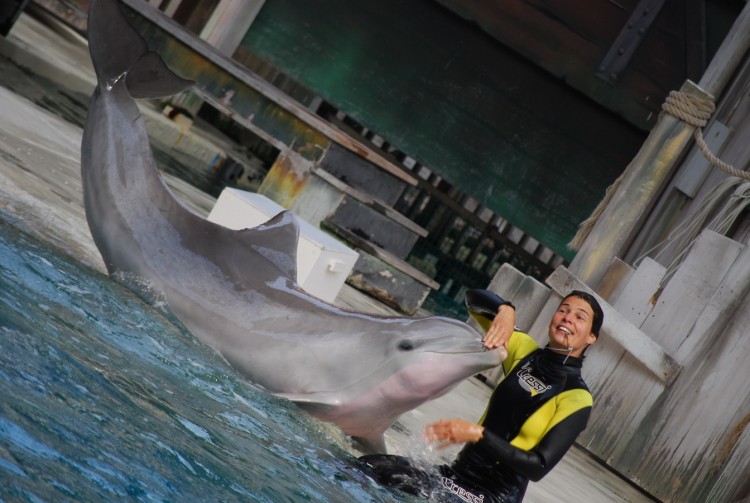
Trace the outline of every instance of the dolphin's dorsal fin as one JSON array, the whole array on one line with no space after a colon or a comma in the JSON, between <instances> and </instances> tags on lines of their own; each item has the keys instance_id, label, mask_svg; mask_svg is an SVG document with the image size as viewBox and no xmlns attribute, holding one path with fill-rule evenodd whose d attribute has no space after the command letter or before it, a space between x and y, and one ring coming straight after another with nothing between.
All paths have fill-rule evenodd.
<instances>
[{"instance_id":1,"label":"dolphin's dorsal fin","mask_svg":"<svg viewBox=\"0 0 750 503\"><path fill-rule=\"evenodd\" d=\"M256 227L237 231L241 239L245 239L252 248L272 263L283 273L297 282L297 248L299 236L299 225L294 214L288 211L283 211L266 222Z\"/></svg>"}]
</instances>

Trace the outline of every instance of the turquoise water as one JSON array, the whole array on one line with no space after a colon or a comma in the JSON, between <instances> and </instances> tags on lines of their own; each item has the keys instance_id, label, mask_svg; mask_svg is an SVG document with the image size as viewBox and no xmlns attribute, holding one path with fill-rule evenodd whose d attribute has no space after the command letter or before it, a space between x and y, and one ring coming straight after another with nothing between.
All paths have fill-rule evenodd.
<instances>
[{"instance_id":1,"label":"turquoise water","mask_svg":"<svg viewBox=\"0 0 750 503\"><path fill-rule=\"evenodd\" d=\"M113 281L37 241L0 219L0 474L0 501L342 501L403 501L375 485L355 468L354 459L328 430L287 401L270 396L247 383L213 351L173 325L159 312Z\"/></svg>"}]
</instances>

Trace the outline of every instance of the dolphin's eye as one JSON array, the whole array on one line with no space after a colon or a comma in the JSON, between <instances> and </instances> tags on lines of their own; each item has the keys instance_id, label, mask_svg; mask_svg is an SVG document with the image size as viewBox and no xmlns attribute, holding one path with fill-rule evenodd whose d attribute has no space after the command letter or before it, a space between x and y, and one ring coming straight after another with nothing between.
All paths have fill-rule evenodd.
<instances>
[{"instance_id":1,"label":"dolphin's eye","mask_svg":"<svg viewBox=\"0 0 750 503\"><path fill-rule=\"evenodd\" d=\"M406 351L410 351L410 350L414 349L414 345L412 341L408 340L404 340L399 343L399 349Z\"/></svg>"}]
</instances>

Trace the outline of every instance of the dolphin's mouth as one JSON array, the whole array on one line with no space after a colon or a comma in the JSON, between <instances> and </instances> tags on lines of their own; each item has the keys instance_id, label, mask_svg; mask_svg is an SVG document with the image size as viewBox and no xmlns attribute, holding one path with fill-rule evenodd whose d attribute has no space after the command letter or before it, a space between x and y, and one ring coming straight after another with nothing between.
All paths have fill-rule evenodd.
<instances>
[{"instance_id":1,"label":"dolphin's mouth","mask_svg":"<svg viewBox=\"0 0 750 503\"><path fill-rule=\"evenodd\" d=\"M476 346L460 348L452 348L444 350L436 350L432 352L439 354L452 355L480 354L495 352L499 353L500 348L496 348L492 349L488 348L481 343L477 343Z\"/></svg>"}]
</instances>

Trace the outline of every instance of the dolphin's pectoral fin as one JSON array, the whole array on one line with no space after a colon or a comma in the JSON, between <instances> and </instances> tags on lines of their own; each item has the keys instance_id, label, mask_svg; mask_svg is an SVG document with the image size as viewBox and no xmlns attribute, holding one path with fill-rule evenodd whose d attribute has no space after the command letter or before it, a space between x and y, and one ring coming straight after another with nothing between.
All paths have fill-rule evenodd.
<instances>
[{"instance_id":1,"label":"dolphin's pectoral fin","mask_svg":"<svg viewBox=\"0 0 750 503\"><path fill-rule=\"evenodd\" d=\"M357 448L364 454L387 454L387 449L383 434L381 434L370 437L353 437L353 441L355 442Z\"/></svg>"},{"instance_id":2,"label":"dolphin's pectoral fin","mask_svg":"<svg viewBox=\"0 0 750 503\"><path fill-rule=\"evenodd\" d=\"M340 401L336 398L332 397L329 401L317 393L313 399L310 394L274 393L275 396L286 398L293 402L298 406L313 416L320 418L325 418L340 405ZM381 433L374 433L370 436L351 437L354 443L356 448L365 454L386 454L387 450L383 434Z\"/></svg>"},{"instance_id":3,"label":"dolphin's pectoral fin","mask_svg":"<svg viewBox=\"0 0 750 503\"><path fill-rule=\"evenodd\" d=\"M300 393L274 393L275 396L288 399L309 412L317 412L321 414L325 414L335 409L335 408L341 404L336 400L327 401L318 395L313 399L310 394Z\"/></svg>"},{"instance_id":4,"label":"dolphin's pectoral fin","mask_svg":"<svg viewBox=\"0 0 750 503\"><path fill-rule=\"evenodd\" d=\"M297 247L299 235L299 226L295 217L290 211L283 211L266 222L254 228L236 231L239 237L261 255L272 263L283 273L297 282Z\"/></svg>"},{"instance_id":5,"label":"dolphin's pectoral fin","mask_svg":"<svg viewBox=\"0 0 750 503\"><path fill-rule=\"evenodd\" d=\"M154 52L149 52L136 61L127 73L126 82L129 94L135 98L161 98L179 93L192 86L194 82L180 77L171 71L160 56Z\"/></svg>"}]
</instances>

